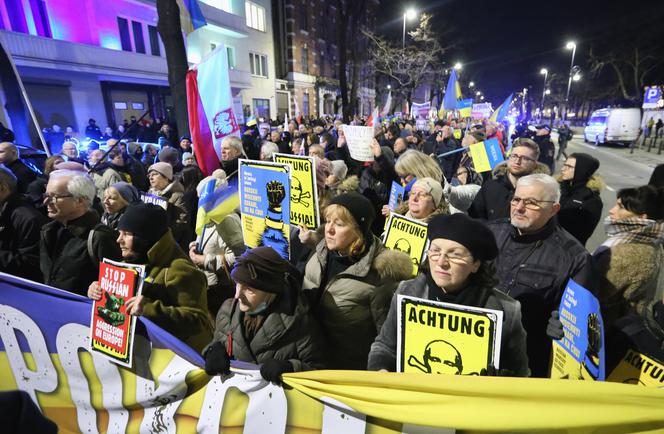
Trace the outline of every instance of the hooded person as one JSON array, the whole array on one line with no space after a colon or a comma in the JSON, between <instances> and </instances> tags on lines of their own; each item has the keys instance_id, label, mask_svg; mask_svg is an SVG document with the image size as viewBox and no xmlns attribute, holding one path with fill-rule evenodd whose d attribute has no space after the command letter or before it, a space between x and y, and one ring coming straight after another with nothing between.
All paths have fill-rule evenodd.
<instances>
[{"instance_id":1,"label":"hooded person","mask_svg":"<svg viewBox=\"0 0 664 434\"><path fill-rule=\"evenodd\" d=\"M500 349L500 370L496 371L489 366L486 373L491 375L528 376L529 372L526 350L526 333L521 323L521 308L519 302L495 289L495 270L490 262L498 255L498 247L491 231L481 222L459 213L449 215L437 216L429 222L427 236L430 242L426 264L422 264L419 274L413 279L400 283L393 297L387 318L372 346L368 358L368 370L396 371L398 296L404 295L429 300L503 311L501 348ZM435 373L436 369L430 369L428 373ZM462 374L473 374L473 373L456 371ZM460 348L462 357L464 349Z\"/></svg>"},{"instance_id":2,"label":"hooded person","mask_svg":"<svg viewBox=\"0 0 664 434\"><path fill-rule=\"evenodd\" d=\"M562 167L560 175L558 179L561 187L560 210L558 214L558 221L560 225L584 245L591 236L600 220L603 206L600 194L605 185L601 176L596 172L601 162L594 157L585 153L574 153L569 155Z\"/></svg>"},{"instance_id":3,"label":"hooded person","mask_svg":"<svg viewBox=\"0 0 664 434\"><path fill-rule=\"evenodd\" d=\"M318 324L309 311L300 291L300 274L271 247L262 246L246 251L237 258L231 276L236 285L235 297L225 301L217 315L213 340L202 353L205 359L205 369L208 375L229 374L231 359L262 365L260 371L263 379L276 383L281 383L281 375L285 373L325 368L325 345Z\"/></svg>"},{"instance_id":4,"label":"hooded person","mask_svg":"<svg viewBox=\"0 0 664 434\"><path fill-rule=\"evenodd\" d=\"M323 328L323 332L327 339L330 352L329 368L365 370L370 346L385 320L393 292L400 280L408 279L412 272L412 262L407 254L385 248L379 239L370 232L375 215L371 202L361 194L353 192L334 197L325 211L325 236L316 246L315 251L305 266L303 288Z\"/></svg>"},{"instance_id":5,"label":"hooded person","mask_svg":"<svg viewBox=\"0 0 664 434\"><path fill-rule=\"evenodd\" d=\"M122 252L123 261L131 263L146 265L146 274L141 295L130 298L126 303L127 312L132 315L143 315L196 350L200 352L212 337L212 325L207 313L207 281L205 275L192 264L185 253L176 243L168 224L168 217L166 211L156 204L136 203L127 207L118 224L119 235L117 242ZM93 282L88 289L88 297L97 300L101 298L102 292L98 282Z\"/></svg>"}]
</instances>

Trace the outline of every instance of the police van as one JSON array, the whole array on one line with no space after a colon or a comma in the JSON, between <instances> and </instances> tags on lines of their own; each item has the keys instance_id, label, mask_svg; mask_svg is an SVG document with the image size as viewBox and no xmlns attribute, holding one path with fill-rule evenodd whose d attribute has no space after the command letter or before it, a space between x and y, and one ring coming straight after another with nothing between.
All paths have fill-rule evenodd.
<instances>
[{"instance_id":1,"label":"police van","mask_svg":"<svg viewBox=\"0 0 664 434\"><path fill-rule=\"evenodd\" d=\"M619 143L628 144L634 141L638 138L641 119L641 110L638 108L605 108L593 112L584 130L584 141L594 143L598 145L605 143Z\"/></svg>"}]
</instances>

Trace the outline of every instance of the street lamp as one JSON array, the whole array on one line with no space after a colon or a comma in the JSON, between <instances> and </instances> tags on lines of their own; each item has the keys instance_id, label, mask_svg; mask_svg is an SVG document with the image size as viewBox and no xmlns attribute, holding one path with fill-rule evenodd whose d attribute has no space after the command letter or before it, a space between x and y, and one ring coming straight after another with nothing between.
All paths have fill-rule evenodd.
<instances>
[{"instance_id":1,"label":"street lamp","mask_svg":"<svg viewBox=\"0 0 664 434\"><path fill-rule=\"evenodd\" d=\"M469 84L469 88L473 88L475 85L476 84L472 81L470 81Z\"/></svg>"},{"instance_id":2,"label":"street lamp","mask_svg":"<svg viewBox=\"0 0 664 434\"><path fill-rule=\"evenodd\" d=\"M454 69L459 70L463 69L462 68L462 64L459 62L457 62L456 64L455 62Z\"/></svg>"},{"instance_id":3,"label":"street lamp","mask_svg":"<svg viewBox=\"0 0 664 434\"><path fill-rule=\"evenodd\" d=\"M544 99L547 92L546 86L548 74L548 70L545 68L540 69L540 74L544 75L543 93L542 98L540 104L540 108L539 113L540 111L540 117L542 116L543 104Z\"/></svg>"},{"instance_id":4,"label":"street lamp","mask_svg":"<svg viewBox=\"0 0 664 434\"><path fill-rule=\"evenodd\" d=\"M387 86L388 91L389 90L391 89L391 85L389 83Z\"/></svg>"},{"instance_id":5,"label":"street lamp","mask_svg":"<svg viewBox=\"0 0 664 434\"><path fill-rule=\"evenodd\" d=\"M581 79L581 75L577 72L578 73L575 73L573 77L573 81L579 81Z\"/></svg>"},{"instance_id":6,"label":"street lamp","mask_svg":"<svg viewBox=\"0 0 664 434\"><path fill-rule=\"evenodd\" d=\"M411 20L415 18L417 14L417 13L413 8L409 8L404 12L403 19L403 28L402 45L402 49L405 49L405 45L406 25L406 19Z\"/></svg>"},{"instance_id":7,"label":"street lamp","mask_svg":"<svg viewBox=\"0 0 664 434\"><path fill-rule=\"evenodd\" d=\"M481 92L481 91L478 91L474 94L479 97L479 95L480 97L482 93Z\"/></svg>"},{"instance_id":8,"label":"street lamp","mask_svg":"<svg viewBox=\"0 0 664 434\"><path fill-rule=\"evenodd\" d=\"M571 41L566 44L566 49L572 50L572 54L571 59L569 75L568 79L568 83L565 101L565 110L563 113L563 122L565 122L568 105L569 95L572 81L573 77L574 60L576 48L576 43L573 41Z\"/></svg>"}]
</instances>

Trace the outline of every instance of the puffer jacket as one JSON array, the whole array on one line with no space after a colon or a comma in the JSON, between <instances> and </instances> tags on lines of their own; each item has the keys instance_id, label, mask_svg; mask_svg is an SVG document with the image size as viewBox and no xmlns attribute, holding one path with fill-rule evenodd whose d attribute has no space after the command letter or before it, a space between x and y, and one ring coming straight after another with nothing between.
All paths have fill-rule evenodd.
<instances>
[{"instance_id":1,"label":"puffer jacket","mask_svg":"<svg viewBox=\"0 0 664 434\"><path fill-rule=\"evenodd\" d=\"M503 312L502 331L500 354L500 368L511 371L515 376L529 376L528 359L526 353L526 333L521 323L521 307L519 302L495 289L490 289L488 298L483 305L478 307L496 310ZM375 370L385 369L389 371L396 371L397 339L398 295L404 295L428 300L428 287L426 275L430 271L425 271L413 279L401 283L392 299L388 316L380 332L372 346L368 359L368 370ZM466 292L475 288L466 288Z\"/></svg>"},{"instance_id":2,"label":"puffer jacket","mask_svg":"<svg viewBox=\"0 0 664 434\"><path fill-rule=\"evenodd\" d=\"M326 365L326 346L318 324L309 311L300 292L291 288L287 293L281 295L275 302L274 308L270 309L262 325L250 343L246 341L243 329L244 314L240 310L236 299L225 300L217 315L213 342L221 342L227 349L229 336L232 338L232 350L230 355L237 360L257 364L261 364L270 358L290 362L295 372L316 369L323 369Z\"/></svg>"},{"instance_id":3,"label":"puffer jacket","mask_svg":"<svg viewBox=\"0 0 664 434\"><path fill-rule=\"evenodd\" d=\"M146 300L143 309L143 315L177 337L199 352L212 340L212 325L207 312L207 283L205 275L193 265L183 250L178 246L169 229L149 250L147 254L148 261L142 294Z\"/></svg>"},{"instance_id":4,"label":"puffer jacket","mask_svg":"<svg viewBox=\"0 0 664 434\"><path fill-rule=\"evenodd\" d=\"M184 187L179 181L175 180L162 190L157 190L151 187L148 193L162 197L166 199L168 203L167 210L169 217L170 227L173 233L173 236L182 249L188 250L188 243L193 240L189 239L189 217L184 198Z\"/></svg>"},{"instance_id":5,"label":"puffer jacket","mask_svg":"<svg viewBox=\"0 0 664 434\"><path fill-rule=\"evenodd\" d=\"M481 188L477 193L468 211L469 216L486 220L495 220L510 217L510 202L514 194L515 187L511 182L508 175L507 161L498 165L492 172L492 179L485 181ZM538 163L532 174L539 173L549 174L550 172L547 166L541 163Z\"/></svg>"},{"instance_id":6,"label":"puffer jacket","mask_svg":"<svg viewBox=\"0 0 664 434\"><path fill-rule=\"evenodd\" d=\"M594 174L585 185L574 185L567 181L559 181L561 184L560 210L557 216L559 224L580 242L584 246L594 231L601 218L603 205L600 194L605 185L603 180L600 175Z\"/></svg>"},{"instance_id":7,"label":"puffer jacket","mask_svg":"<svg viewBox=\"0 0 664 434\"><path fill-rule=\"evenodd\" d=\"M319 301L315 307L315 315L321 324L330 348L330 362L328 367L332 369L350 369L365 370L370 347L387 316L392 296L399 281L409 279L412 274L412 263L406 253L386 249L375 236L371 245L363 256L344 271L333 277L326 283L324 288L320 287L325 271L328 250L323 239L317 246L315 252L306 265L304 275L303 292L311 291L317 294Z\"/></svg>"}]
</instances>

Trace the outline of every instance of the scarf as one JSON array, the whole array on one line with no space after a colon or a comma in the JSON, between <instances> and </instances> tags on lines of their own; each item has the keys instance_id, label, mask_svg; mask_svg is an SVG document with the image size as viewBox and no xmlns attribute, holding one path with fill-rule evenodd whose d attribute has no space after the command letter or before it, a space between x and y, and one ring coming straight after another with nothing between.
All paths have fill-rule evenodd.
<instances>
[{"instance_id":1,"label":"scarf","mask_svg":"<svg viewBox=\"0 0 664 434\"><path fill-rule=\"evenodd\" d=\"M608 236L607 240L601 246L609 248L621 244L632 243L655 244L661 244L664 240L664 220L654 220L635 217L614 221L607 217L604 222L606 232Z\"/></svg>"}]
</instances>

